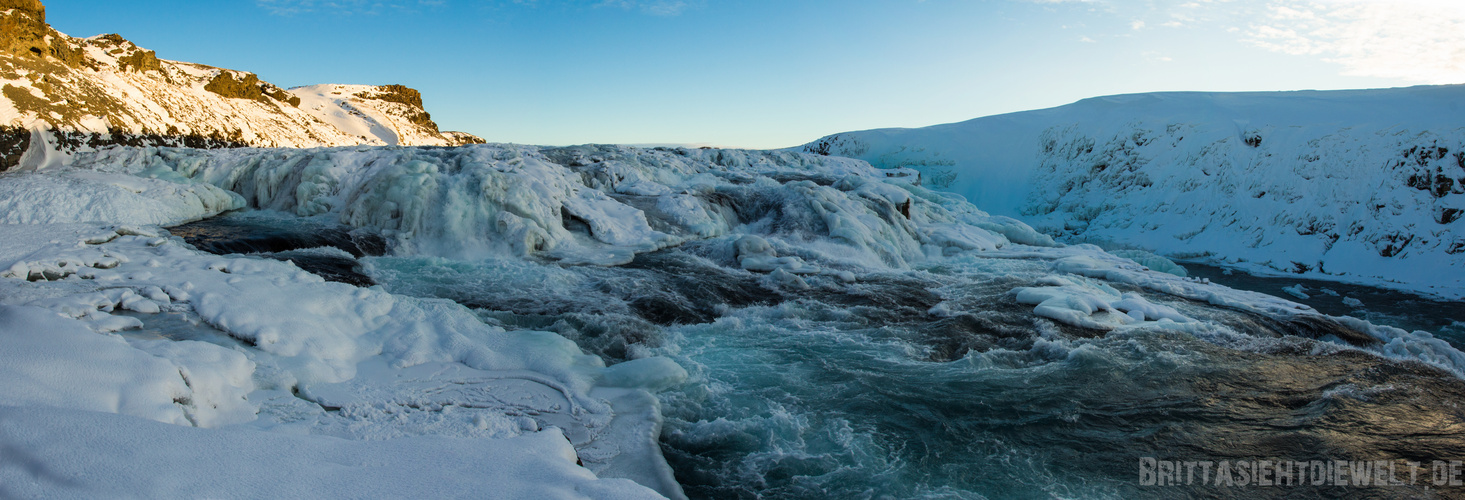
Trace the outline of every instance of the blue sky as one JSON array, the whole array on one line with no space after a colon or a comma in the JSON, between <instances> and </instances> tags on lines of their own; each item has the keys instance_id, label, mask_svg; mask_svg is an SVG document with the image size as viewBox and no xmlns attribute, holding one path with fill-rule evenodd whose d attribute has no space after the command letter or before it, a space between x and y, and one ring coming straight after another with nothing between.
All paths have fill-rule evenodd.
<instances>
[{"instance_id":1,"label":"blue sky","mask_svg":"<svg viewBox=\"0 0 1465 500\"><path fill-rule=\"evenodd\" d=\"M1465 2L1450 0L644 0L246 0L225 2L48 0L49 21L73 37L117 32L166 58L250 71L285 87L322 83L404 84L422 90L429 111L444 129L470 131L491 141L538 144L617 143L681 143L766 148L797 145L831 133L872 128L924 126L1007 112L1055 106L1098 95L1171 90L1237 91L1392 87L1428 83L1465 83Z\"/></svg>"}]
</instances>

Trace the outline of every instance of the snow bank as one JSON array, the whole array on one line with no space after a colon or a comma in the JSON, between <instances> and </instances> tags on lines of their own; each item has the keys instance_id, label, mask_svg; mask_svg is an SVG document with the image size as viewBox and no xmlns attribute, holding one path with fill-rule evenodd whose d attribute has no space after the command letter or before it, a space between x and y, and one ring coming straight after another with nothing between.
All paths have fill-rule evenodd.
<instances>
[{"instance_id":1,"label":"snow bank","mask_svg":"<svg viewBox=\"0 0 1465 500\"><path fill-rule=\"evenodd\" d=\"M594 470L611 470L648 481L670 497L681 495L656 448L657 415L646 390L661 390L677 381L675 364L644 359L647 369L606 374L600 358L583 354L575 344L553 333L505 330L487 325L463 306L444 300L418 299L326 281L285 262L245 256L222 257L200 253L156 227L64 225L3 226L14 239L1 247L0 305L0 330L6 349L0 353L0 396L9 404L117 413L186 426L257 429L359 440L412 440L431 435L493 440L553 434L552 442L599 451L584 462ZM615 394L591 396L601 379L615 381ZM424 444L393 444L380 453ZM562 478L565 483L590 472L575 472ZM463 389L455 395L441 392L444 386ZM508 488L532 488L531 483L516 483ZM308 439L290 446L309 448Z\"/></svg>"},{"instance_id":2,"label":"snow bank","mask_svg":"<svg viewBox=\"0 0 1465 500\"><path fill-rule=\"evenodd\" d=\"M119 336L95 334L83 324L37 307L0 306L0 341L5 347L0 356L0 397L6 404L20 406L44 406L124 414L168 423L209 427L253 420L255 409L246 402L244 395L254 389L250 376L255 366L240 353L202 342L180 342L175 345L157 346L154 354L134 347Z\"/></svg>"},{"instance_id":3,"label":"snow bank","mask_svg":"<svg viewBox=\"0 0 1465 500\"><path fill-rule=\"evenodd\" d=\"M60 278L89 280L105 288L95 292L34 300L31 304L86 321L100 332L140 327L143 322L134 317L124 317L122 328L114 328L117 317L110 313L125 309L142 313L158 313L166 306L191 311L206 323L271 356L284 370L276 384L284 387L346 381L354 377L357 363L379 355L399 368L429 362L460 362L480 369L529 370L547 374L568 392L585 393L601 364L598 358L582 354L574 344L552 333L508 332L484 324L466 308L447 301L410 298L323 280L286 262L252 257L222 257L198 253L177 239L116 235L107 241L92 245L85 242L57 243L33 253L44 260L20 259L5 273L12 278L30 277L33 269L44 269L56 262L72 262L78 273Z\"/></svg>"},{"instance_id":4,"label":"snow bank","mask_svg":"<svg viewBox=\"0 0 1465 500\"><path fill-rule=\"evenodd\" d=\"M453 498L636 499L661 497L656 493L629 480L598 479L590 471L575 465L575 451L561 433L552 430L499 440L429 437L368 441L262 432L248 429L206 430L160 424L117 415L40 407L18 407L0 405L0 439L6 450L0 469L0 495L9 498L116 498L365 498L398 497Z\"/></svg>"},{"instance_id":5,"label":"snow bank","mask_svg":"<svg viewBox=\"0 0 1465 500\"><path fill-rule=\"evenodd\" d=\"M288 89L289 94L300 99L298 108L358 143L377 145L447 145L451 142L446 133L439 133L435 126L429 127L420 122L426 112L416 105L382 98L383 94L391 93L389 88L367 85L319 84ZM317 144L298 144L304 146Z\"/></svg>"},{"instance_id":6,"label":"snow bank","mask_svg":"<svg viewBox=\"0 0 1465 500\"><path fill-rule=\"evenodd\" d=\"M1465 85L1358 91L1234 93L1160 93L1100 97L1057 108L1002 115L919 129L887 129L837 134L809 144L802 150L868 160L878 167L918 169L925 185L958 193L995 214L1019 217L1041 230L1075 241L1109 243L1272 274L1293 273L1321 279L1338 279L1449 297L1465 297L1465 128L1455 112L1465 100Z\"/></svg>"},{"instance_id":7,"label":"snow bank","mask_svg":"<svg viewBox=\"0 0 1465 500\"><path fill-rule=\"evenodd\" d=\"M102 221L115 223L145 225L172 225L201 219L245 206L243 198L236 194L211 185L183 180L179 182L114 173L67 169L57 166L45 175L33 173L14 173L0 176L0 224L46 224Z\"/></svg>"}]
</instances>

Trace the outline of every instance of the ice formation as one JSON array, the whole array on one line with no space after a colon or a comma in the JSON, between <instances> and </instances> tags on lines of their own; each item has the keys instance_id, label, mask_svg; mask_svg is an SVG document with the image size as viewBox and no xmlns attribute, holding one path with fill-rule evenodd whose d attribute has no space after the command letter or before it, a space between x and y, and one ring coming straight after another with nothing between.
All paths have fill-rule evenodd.
<instances>
[{"instance_id":1,"label":"ice formation","mask_svg":"<svg viewBox=\"0 0 1465 500\"><path fill-rule=\"evenodd\" d=\"M967 250L993 250L1015 241L1050 246L1053 241L1012 218L990 216L955 197L883 181L883 175L862 161L778 152L600 147L548 148L508 145L489 145L453 149L365 148L206 151L164 148L119 148L79 156L77 162L104 173L123 173L214 186L242 195L249 206L309 216L332 214L349 226L377 230L391 239L395 253L465 258L499 255L537 256L567 263L624 264L635 255L695 240L718 237L745 223L759 229L773 242L757 255L747 254L744 266L801 273L800 256L773 257L780 239L806 239L810 233L858 250L849 256L852 264L902 267L935 256Z\"/></svg>"}]
</instances>

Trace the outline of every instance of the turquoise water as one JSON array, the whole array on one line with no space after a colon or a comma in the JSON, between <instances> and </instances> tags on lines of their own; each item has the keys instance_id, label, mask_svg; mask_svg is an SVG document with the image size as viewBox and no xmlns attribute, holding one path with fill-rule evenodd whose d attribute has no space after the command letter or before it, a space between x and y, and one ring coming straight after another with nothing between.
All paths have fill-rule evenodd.
<instances>
[{"instance_id":1,"label":"turquoise water","mask_svg":"<svg viewBox=\"0 0 1465 500\"><path fill-rule=\"evenodd\" d=\"M1315 334L1286 322L1151 293L1145 297L1215 326L1186 333L1156 329L1104 334L1039 319L1010 292L1050 273L1048 262L961 257L940 266L905 270L865 270L850 284L829 276L805 276L809 289L797 289L737 268L718 243L695 243L650 254L621 267L563 266L520 259L453 260L419 257L365 257L356 270L395 293L449 298L474 308L485 321L506 327L556 331L611 363L652 355L670 356L692 373L688 384L660 393L664 413L663 452L691 498L1095 498L1416 496L1429 493L1418 487L1290 488L1143 487L1137 482L1140 457L1174 460L1460 460L1465 382L1437 368L1382 359L1346 346L1305 338Z\"/></svg>"},{"instance_id":2,"label":"turquoise water","mask_svg":"<svg viewBox=\"0 0 1465 500\"><path fill-rule=\"evenodd\" d=\"M1465 302L1433 299L1409 293L1361 285L1289 277L1255 276L1242 272L1186 261L1184 265L1192 276L1201 277L1234 288L1262 292L1306 304L1326 314L1357 317L1378 324L1392 326L1408 330L1424 330L1448 341L1458 349L1465 349ZM1308 298L1304 298L1287 293L1284 288L1302 285ZM1346 297L1358 300L1357 306L1344 303Z\"/></svg>"},{"instance_id":3,"label":"turquoise water","mask_svg":"<svg viewBox=\"0 0 1465 500\"><path fill-rule=\"evenodd\" d=\"M676 328L672 345L663 349L692 370L695 381L683 390L663 395L667 425L663 437L666 452L688 493L699 498L1104 498L1167 497L1182 494L1250 498L1257 490L1149 489L1138 487L1136 459L1146 456L1221 460L1271 456L1297 460L1388 458L1398 452L1382 450L1393 440L1431 440L1420 432L1432 428L1430 410L1415 412L1411 404L1458 414L1450 400L1462 393L1459 381L1421 367L1389 367L1387 374L1373 373L1384 363L1356 351L1330 351L1330 346L1299 338L1265 339L1219 331L1213 337L1158 331L1091 337L1019 314L1008 297L985 285L1001 276L976 273L949 280L939 291L979 319L958 336L992 338L970 344L992 346L942 358L941 340L920 332L927 323L872 321L848 308L805 299L770 307L742 309L711 324ZM1237 313L1211 310L1212 318L1265 337L1275 333ZM1197 316L1207 307L1176 301L1171 304ZM1003 263L1005 276L1022 275L1022 263ZM1365 494L1364 490L1318 490L1307 494ZM1377 387L1409 383L1411 390L1378 392ZM1458 447L1465 441L1451 436L1439 444Z\"/></svg>"}]
</instances>

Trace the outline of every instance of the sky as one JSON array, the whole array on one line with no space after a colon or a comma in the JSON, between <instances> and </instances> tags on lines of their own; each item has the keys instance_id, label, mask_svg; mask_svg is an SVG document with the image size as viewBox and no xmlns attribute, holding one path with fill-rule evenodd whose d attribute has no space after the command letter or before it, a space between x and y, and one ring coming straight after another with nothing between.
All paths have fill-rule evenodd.
<instances>
[{"instance_id":1,"label":"sky","mask_svg":"<svg viewBox=\"0 0 1465 500\"><path fill-rule=\"evenodd\" d=\"M1158 91L1251 91L1364 88L1465 83L1465 0L383 0L79 1L45 0L50 24L73 37L116 32L165 58L249 71L284 88L321 83L402 84L421 90L427 109L442 129L468 131L493 142L556 145L591 143L690 144L756 148L793 147L836 132L889 127L921 127L1016 111L1052 107L1095 96Z\"/></svg>"}]
</instances>

